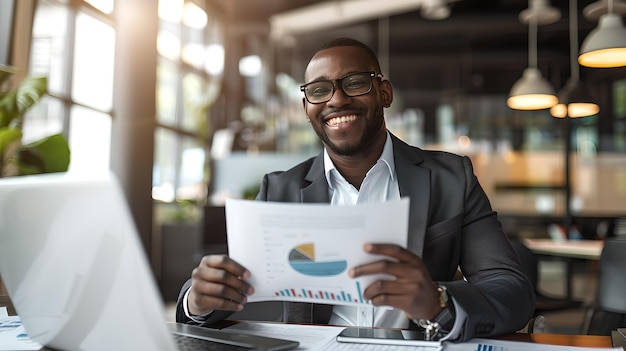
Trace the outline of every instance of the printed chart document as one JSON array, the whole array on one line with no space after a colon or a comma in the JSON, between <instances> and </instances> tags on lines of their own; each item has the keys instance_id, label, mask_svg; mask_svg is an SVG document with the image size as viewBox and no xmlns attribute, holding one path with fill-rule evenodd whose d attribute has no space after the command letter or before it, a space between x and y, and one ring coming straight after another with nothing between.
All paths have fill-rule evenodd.
<instances>
[{"instance_id":1,"label":"printed chart document","mask_svg":"<svg viewBox=\"0 0 626 351\"><path fill-rule=\"evenodd\" d=\"M409 198L399 200L380 203L369 203L352 206L333 206L326 204L283 203L230 199L226 200L226 212L229 256L251 271L250 283L255 287L255 293L248 298L249 302L271 300L313 302L340 305L359 305L370 304L362 296L363 290L374 281L390 277L374 275L353 279L348 276L348 270L354 266L379 260L382 256L367 254L362 250L365 243L389 243L407 247Z\"/></svg>"},{"instance_id":2,"label":"printed chart document","mask_svg":"<svg viewBox=\"0 0 626 351\"><path fill-rule=\"evenodd\" d=\"M40 350L43 346L30 339L27 334L18 316L8 316L7 312L5 308L0 308L0 351L8 350L12 351L31 350Z\"/></svg>"}]
</instances>

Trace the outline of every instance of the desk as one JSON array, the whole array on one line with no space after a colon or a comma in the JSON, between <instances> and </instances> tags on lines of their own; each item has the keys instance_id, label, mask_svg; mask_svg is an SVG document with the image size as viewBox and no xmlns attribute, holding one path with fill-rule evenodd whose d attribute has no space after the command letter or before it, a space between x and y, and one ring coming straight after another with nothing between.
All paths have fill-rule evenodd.
<instances>
[{"instance_id":1,"label":"desk","mask_svg":"<svg viewBox=\"0 0 626 351\"><path fill-rule=\"evenodd\" d=\"M573 259L579 259L596 261L600 259L604 245L604 241L600 240L571 240L555 241L551 239L524 239L523 242L531 251L538 255L550 256L559 258L564 260L566 265L566 277L565 281L566 287L566 296L569 300L573 300L572 277L572 271L571 264Z\"/></svg>"},{"instance_id":2,"label":"desk","mask_svg":"<svg viewBox=\"0 0 626 351\"><path fill-rule=\"evenodd\" d=\"M515 341L528 342L553 345L589 347L607 348L612 347L611 342L611 337L607 336L589 335L579 335L557 334L538 334L516 333L514 334L510 334L494 338L494 339Z\"/></svg>"},{"instance_id":3,"label":"desk","mask_svg":"<svg viewBox=\"0 0 626 351\"><path fill-rule=\"evenodd\" d=\"M611 336L581 335L549 334L537 334L516 333L495 337L492 339L500 340L528 342L551 345L586 347L609 348L611 347ZM8 296L4 295L0 295L0 307L7 307L8 311L12 311L11 316L14 312L12 304ZM42 351L49 350L49 349L43 347Z\"/></svg>"},{"instance_id":4,"label":"desk","mask_svg":"<svg viewBox=\"0 0 626 351\"><path fill-rule=\"evenodd\" d=\"M537 254L568 258L592 260L597 260L600 258L602 250L604 246L604 241L600 240L571 240L555 241L551 239L524 239L524 244L531 250Z\"/></svg>"}]
</instances>

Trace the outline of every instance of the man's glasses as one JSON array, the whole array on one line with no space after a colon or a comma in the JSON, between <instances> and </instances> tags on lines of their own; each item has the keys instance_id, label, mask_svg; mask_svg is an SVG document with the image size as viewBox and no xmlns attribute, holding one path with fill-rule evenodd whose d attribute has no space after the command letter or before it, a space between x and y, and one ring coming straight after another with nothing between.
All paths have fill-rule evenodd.
<instances>
[{"instance_id":1,"label":"man's glasses","mask_svg":"<svg viewBox=\"0 0 626 351\"><path fill-rule=\"evenodd\" d=\"M312 104L320 104L329 101L332 97L335 91L335 86L338 86L346 96L353 97L363 95L369 93L372 88L372 78L382 78L382 73L370 72L360 72L358 73L353 73L336 80L324 80L314 81L303 85L299 88L304 94L307 101Z\"/></svg>"}]
</instances>

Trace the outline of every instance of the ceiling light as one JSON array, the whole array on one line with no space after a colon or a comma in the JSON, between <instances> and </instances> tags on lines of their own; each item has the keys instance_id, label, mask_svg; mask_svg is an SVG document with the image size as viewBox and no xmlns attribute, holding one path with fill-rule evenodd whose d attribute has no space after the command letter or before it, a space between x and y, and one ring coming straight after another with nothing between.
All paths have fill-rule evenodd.
<instances>
[{"instance_id":1,"label":"ceiling light","mask_svg":"<svg viewBox=\"0 0 626 351\"><path fill-rule=\"evenodd\" d=\"M598 21L601 16L609 12L609 0L599 0L586 6L583 10L583 15L585 19L595 22ZM626 15L626 3L618 0L614 0L612 4L612 13L623 15Z\"/></svg>"},{"instance_id":2,"label":"ceiling light","mask_svg":"<svg viewBox=\"0 0 626 351\"><path fill-rule=\"evenodd\" d=\"M559 102L552 87L541 75L538 69L534 67L529 67L525 69L522 77L514 84L510 92L507 100L507 104L510 108L520 110L535 110L546 109L551 107Z\"/></svg>"},{"instance_id":3,"label":"ceiling light","mask_svg":"<svg viewBox=\"0 0 626 351\"><path fill-rule=\"evenodd\" d=\"M529 9L520 13L520 22L528 21L529 25L529 67L525 69L523 75L512 87L507 100L507 104L510 108L520 110L537 110L550 108L559 102L553 88L542 76L537 67L537 27L540 21L542 25L550 21L555 21L559 19L554 16L554 11L548 11L546 1L536 0L531 0ZM552 15L547 15L547 13L552 13ZM560 11L557 16L560 17Z\"/></svg>"},{"instance_id":4,"label":"ceiling light","mask_svg":"<svg viewBox=\"0 0 626 351\"><path fill-rule=\"evenodd\" d=\"M575 81L569 80L567 84L562 88L558 95L559 104L553 106L550 110L551 116L559 118L567 118L565 117L575 118L592 116L598 114L600 109L598 105L592 100L587 91L580 80Z\"/></svg>"},{"instance_id":5,"label":"ceiling light","mask_svg":"<svg viewBox=\"0 0 626 351\"><path fill-rule=\"evenodd\" d=\"M570 78L566 84L560 91L558 95L559 104L550 109L551 115L558 118L574 118L591 116L599 113L599 106L593 101L580 80L579 75L579 67L576 59L576 55L578 51L578 25L577 0L570 0L569 11L569 27L570 49L570 65L571 73Z\"/></svg>"},{"instance_id":6,"label":"ceiling light","mask_svg":"<svg viewBox=\"0 0 626 351\"><path fill-rule=\"evenodd\" d=\"M326 29L335 26L361 22L417 10L421 7L424 0L343 0L341 1L325 1L311 2L312 5L300 7L289 11L273 15L269 18L270 28L270 37L276 40L288 35L313 32Z\"/></svg>"},{"instance_id":7,"label":"ceiling light","mask_svg":"<svg viewBox=\"0 0 626 351\"><path fill-rule=\"evenodd\" d=\"M599 21L599 25L589 34L582 44L578 61L581 65L594 68L609 68L626 66L626 28L624 28L620 15L609 12L601 17Z\"/></svg>"},{"instance_id":8,"label":"ceiling light","mask_svg":"<svg viewBox=\"0 0 626 351\"><path fill-rule=\"evenodd\" d=\"M557 21L561 18L561 12L557 8L550 6L549 1L547 0L529 0L529 8L524 10L520 12L519 17L520 22L525 24L529 24L531 19L534 19L538 25L542 25L549 24L553 23Z\"/></svg>"},{"instance_id":9,"label":"ceiling light","mask_svg":"<svg viewBox=\"0 0 626 351\"><path fill-rule=\"evenodd\" d=\"M444 0L423 0L420 10L420 15L424 18L430 20L442 20L448 18L450 15L450 8Z\"/></svg>"}]
</instances>

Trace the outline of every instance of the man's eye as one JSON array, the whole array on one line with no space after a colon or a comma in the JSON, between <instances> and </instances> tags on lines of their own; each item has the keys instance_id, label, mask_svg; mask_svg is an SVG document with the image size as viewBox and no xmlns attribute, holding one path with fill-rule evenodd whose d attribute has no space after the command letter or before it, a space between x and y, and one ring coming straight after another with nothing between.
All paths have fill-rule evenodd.
<instances>
[{"instance_id":1,"label":"man's eye","mask_svg":"<svg viewBox=\"0 0 626 351\"><path fill-rule=\"evenodd\" d=\"M344 85L346 89L354 90L355 89L359 89L367 85L367 82L363 80L359 79L353 79L355 80L351 80Z\"/></svg>"},{"instance_id":2,"label":"man's eye","mask_svg":"<svg viewBox=\"0 0 626 351\"><path fill-rule=\"evenodd\" d=\"M330 89L326 86L314 86L316 87L311 87L309 90L309 94L313 95L314 96L323 96L327 95L330 91Z\"/></svg>"}]
</instances>

